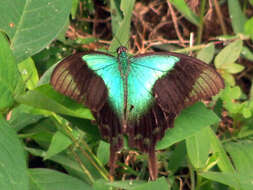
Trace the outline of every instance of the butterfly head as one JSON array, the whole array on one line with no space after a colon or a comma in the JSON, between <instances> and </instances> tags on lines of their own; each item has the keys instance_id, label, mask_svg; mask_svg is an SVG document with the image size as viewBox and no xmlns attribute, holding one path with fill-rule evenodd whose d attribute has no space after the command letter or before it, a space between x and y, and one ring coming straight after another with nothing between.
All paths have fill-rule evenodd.
<instances>
[{"instance_id":1,"label":"butterfly head","mask_svg":"<svg viewBox=\"0 0 253 190\"><path fill-rule=\"evenodd\" d=\"M127 48L123 46L119 46L121 47L117 48L117 54L119 55L124 52L127 52Z\"/></svg>"}]
</instances>

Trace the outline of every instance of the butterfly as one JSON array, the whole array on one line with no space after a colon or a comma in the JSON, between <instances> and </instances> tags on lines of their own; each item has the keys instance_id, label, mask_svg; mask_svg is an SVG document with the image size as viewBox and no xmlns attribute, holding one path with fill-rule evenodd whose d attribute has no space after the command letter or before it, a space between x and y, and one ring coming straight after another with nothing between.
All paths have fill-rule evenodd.
<instances>
[{"instance_id":1,"label":"butterfly","mask_svg":"<svg viewBox=\"0 0 253 190\"><path fill-rule=\"evenodd\" d=\"M149 171L151 179L156 180L158 173L155 151L155 144L164 136L166 128L172 128L174 124L174 120L181 110L197 101L208 99L218 93L224 86L224 81L214 68L195 58L185 55L171 52L147 53L134 56L128 56L126 47L120 46L117 50L117 57L101 52L85 52L72 55L62 60L55 68L51 76L50 82L55 90L73 99L87 107L91 110L98 125L102 138L110 143L110 158L109 163L111 176L116 168L117 152L123 147L123 136L127 136L129 145L149 155Z\"/></svg>"}]
</instances>

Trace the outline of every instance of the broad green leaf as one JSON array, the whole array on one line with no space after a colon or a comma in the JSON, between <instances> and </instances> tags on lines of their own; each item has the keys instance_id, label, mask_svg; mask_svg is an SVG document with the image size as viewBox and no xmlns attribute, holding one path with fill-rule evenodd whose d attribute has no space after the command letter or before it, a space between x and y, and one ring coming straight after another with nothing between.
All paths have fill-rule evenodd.
<instances>
[{"instance_id":1,"label":"broad green leaf","mask_svg":"<svg viewBox=\"0 0 253 190\"><path fill-rule=\"evenodd\" d=\"M54 170L48 169L44 169L40 168L42 169L31 169L29 170L30 176L30 190L71 190L69 189L78 190L92 190L91 186L85 183L79 179L63 173Z\"/></svg>"},{"instance_id":2,"label":"broad green leaf","mask_svg":"<svg viewBox=\"0 0 253 190\"><path fill-rule=\"evenodd\" d=\"M50 85L42 85L33 90L29 91L25 94L18 97L15 99L20 103L21 103L36 107L37 108L44 109L58 113L87 119L93 119L93 117L89 109L85 108L83 105L79 104L65 96L55 91L54 90Z\"/></svg>"},{"instance_id":3,"label":"broad green leaf","mask_svg":"<svg viewBox=\"0 0 253 190\"><path fill-rule=\"evenodd\" d=\"M10 120L8 120L8 122L11 126L11 127L17 131L19 131L28 126L37 122L45 116L42 115L37 113L33 113L34 108L32 107L27 106L23 104L21 104L13 109L12 111Z\"/></svg>"},{"instance_id":4,"label":"broad green leaf","mask_svg":"<svg viewBox=\"0 0 253 190\"><path fill-rule=\"evenodd\" d=\"M39 78L38 73L33 60L31 59L33 58L27 58L27 59L18 64L18 68L20 72L24 82L25 82L26 86L29 90L31 90L35 88L39 80Z\"/></svg>"},{"instance_id":5,"label":"broad green leaf","mask_svg":"<svg viewBox=\"0 0 253 190\"><path fill-rule=\"evenodd\" d=\"M241 9L241 8L240 4L238 0L228 0L228 5L230 18L231 20L234 33L238 34L239 33L244 33L244 25L247 19L246 18Z\"/></svg>"},{"instance_id":6,"label":"broad green leaf","mask_svg":"<svg viewBox=\"0 0 253 190\"><path fill-rule=\"evenodd\" d=\"M210 148L209 131L209 129L208 128L204 128L199 132L192 136L186 139L186 144L188 156L193 166L198 169L199 168L204 168L208 159L209 152Z\"/></svg>"},{"instance_id":7,"label":"broad green leaf","mask_svg":"<svg viewBox=\"0 0 253 190\"><path fill-rule=\"evenodd\" d=\"M253 7L253 0L249 0L249 2Z\"/></svg>"},{"instance_id":8,"label":"broad green leaf","mask_svg":"<svg viewBox=\"0 0 253 190\"><path fill-rule=\"evenodd\" d=\"M51 143L45 157L43 158L46 159L47 159L61 152L67 148L72 144L73 144L73 141L68 137L66 135L59 131L57 131L53 136L51 142Z\"/></svg>"},{"instance_id":9,"label":"broad green leaf","mask_svg":"<svg viewBox=\"0 0 253 190\"><path fill-rule=\"evenodd\" d=\"M110 144L107 143L103 141L100 141L99 146L97 152L97 157L101 162L104 166L109 160L110 152Z\"/></svg>"},{"instance_id":10,"label":"broad green leaf","mask_svg":"<svg viewBox=\"0 0 253 190\"><path fill-rule=\"evenodd\" d=\"M197 15L192 12L192 11L185 2L184 0L169 0L178 10L180 13L184 15L187 20L189 20L189 21L197 26L201 25L200 24L200 19Z\"/></svg>"},{"instance_id":11,"label":"broad green leaf","mask_svg":"<svg viewBox=\"0 0 253 190\"><path fill-rule=\"evenodd\" d=\"M241 53L245 58L251 61L253 61L253 53L248 47L244 46L243 47Z\"/></svg>"},{"instance_id":12,"label":"broad green leaf","mask_svg":"<svg viewBox=\"0 0 253 190\"><path fill-rule=\"evenodd\" d=\"M188 108L183 110L181 114L176 118L175 123L175 127L166 131L165 135L162 139L162 140L157 143L156 149L163 149L168 147L175 143L185 139L195 134L200 131L200 130L209 126L219 121L219 119L216 115L212 110L208 110L202 103L196 103L196 104Z\"/></svg>"},{"instance_id":13,"label":"broad green leaf","mask_svg":"<svg viewBox=\"0 0 253 190\"><path fill-rule=\"evenodd\" d=\"M116 182L107 183L106 185L120 189L135 190L152 190L156 189L163 190L170 190L169 184L168 183L164 177L160 177L162 178L159 178L155 181L151 181L144 183L146 182L140 181L114 181Z\"/></svg>"},{"instance_id":14,"label":"broad green leaf","mask_svg":"<svg viewBox=\"0 0 253 190\"><path fill-rule=\"evenodd\" d=\"M242 40L236 40L221 50L219 54L216 57L214 61L216 68L222 68L222 65L225 64L225 65L227 64L234 63L239 57L242 50L243 43Z\"/></svg>"},{"instance_id":15,"label":"broad green leaf","mask_svg":"<svg viewBox=\"0 0 253 190\"><path fill-rule=\"evenodd\" d=\"M17 67L15 59L10 49L9 44L7 40L1 32L0 33L0 101L0 111L6 109L12 105L14 101L15 96L20 94L24 88L23 87L23 82Z\"/></svg>"},{"instance_id":16,"label":"broad green leaf","mask_svg":"<svg viewBox=\"0 0 253 190\"><path fill-rule=\"evenodd\" d=\"M244 66L236 63L231 63L227 64L222 64L220 68L226 71L231 74L235 74L240 72L244 70Z\"/></svg>"},{"instance_id":17,"label":"broad green leaf","mask_svg":"<svg viewBox=\"0 0 253 190\"><path fill-rule=\"evenodd\" d=\"M160 177L162 178L159 178L155 181L151 181L145 184L142 184L137 186L133 188L130 189L132 190L152 190L156 189L163 190L169 190L171 189L168 183L164 177Z\"/></svg>"},{"instance_id":18,"label":"broad green leaf","mask_svg":"<svg viewBox=\"0 0 253 190\"><path fill-rule=\"evenodd\" d=\"M0 116L0 170L0 189L5 190L28 190L28 175L26 162L24 150L19 140L17 135L13 129L11 129L11 128L1 115Z\"/></svg>"},{"instance_id":19,"label":"broad green leaf","mask_svg":"<svg viewBox=\"0 0 253 190\"><path fill-rule=\"evenodd\" d=\"M200 174L201 176L206 178L210 180L216 181L224 184L239 190L252 190L253 186L252 182L253 178L252 172L247 174L248 173L236 173L234 174L226 172L206 172Z\"/></svg>"},{"instance_id":20,"label":"broad green leaf","mask_svg":"<svg viewBox=\"0 0 253 190\"><path fill-rule=\"evenodd\" d=\"M34 54L38 52L44 48L53 40L54 40L63 28L68 18L71 8L72 4L71 0L62 1L56 0L45 0L41 1L35 0L10 0L2 0L0 3L0 10L1 14L0 21L0 30L5 31L8 35L10 39L11 43L11 48L18 62L19 62Z\"/></svg>"},{"instance_id":21,"label":"broad green leaf","mask_svg":"<svg viewBox=\"0 0 253 190\"><path fill-rule=\"evenodd\" d=\"M244 29L246 34L250 35L251 39L253 39L253 17L251 17L245 24Z\"/></svg>"},{"instance_id":22,"label":"broad green leaf","mask_svg":"<svg viewBox=\"0 0 253 190\"><path fill-rule=\"evenodd\" d=\"M215 51L215 47L213 43L211 43L204 48L199 51L197 55L197 58L209 64L212 60L214 56Z\"/></svg>"},{"instance_id":23,"label":"broad green leaf","mask_svg":"<svg viewBox=\"0 0 253 190\"><path fill-rule=\"evenodd\" d=\"M171 158L170 156L168 162L168 167L167 167L171 174L173 174L178 171L178 169L184 165L184 161L186 160L186 149L185 142L182 142L178 143L173 151ZM167 152L166 153L167 155Z\"/></svg>"},{"instance_id":24,"label":"broad green leaf","mask_svg":"<svg viewBox=\"0 0 253 190\"><path fill-rule=\"evenodd\" d=\"M121 1L120 8L122 10L123 16L123 21L118 24L118 28L117 33L116 33L114 38L113 39L109 49L110 52L115 52L115 51L119 46L124 45L126 46L127 41L128 42L130 34L130 28L132 12L135 2L135 0L130 0L126 1Z\"/></svg>"},{"instance_id":25,"label":"broad green leaf","mask_svg":"<svg viewBox=\"0 0 253 190\"><path fill-rule=\"evenodd\" d=\"M253 152L252 145L253 147L253 142L248 140L249 141L245 140L244 141L232 142L227 143L226 142L225 147L232 159L236 169L239 173L243 173L247 174L248 173L252 173L253 169L253 164L252 166L253 160Z\"/></svg>"}]
</instances>

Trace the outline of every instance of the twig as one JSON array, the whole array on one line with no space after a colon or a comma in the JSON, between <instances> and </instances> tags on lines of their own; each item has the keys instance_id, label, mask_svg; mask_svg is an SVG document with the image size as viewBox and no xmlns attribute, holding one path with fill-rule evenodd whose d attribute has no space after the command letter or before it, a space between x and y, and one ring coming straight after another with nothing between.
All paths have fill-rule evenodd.
<instances>
[{"instance_id":1,"label":"twig","mask_svg":"<svg viewBox=\"0 0 253 190\"><path fill-rule=\"evenodd\" d=\"M215 8L219 21L221 25L222 31L224 35L227 35L227 32L223 17L223 15L222 15L220 7L218 2L216 1L218 0L214 0L214 4Z\"/></svg>"},{"instance_id":2,"label":"twig","mask_svg":"<svg viewBox=\"0 0 253 190\"><path fill-rule=\"evenodd\" d=\"M170 11L172 18L172 22L173 20L174 27L176 31L176 33L180 41L183 45L184 46L183 42L184 40L180 32L178 27L177 18L172 6L170 2L168 1L167 1Z\"/></svg>"}]
</instances>

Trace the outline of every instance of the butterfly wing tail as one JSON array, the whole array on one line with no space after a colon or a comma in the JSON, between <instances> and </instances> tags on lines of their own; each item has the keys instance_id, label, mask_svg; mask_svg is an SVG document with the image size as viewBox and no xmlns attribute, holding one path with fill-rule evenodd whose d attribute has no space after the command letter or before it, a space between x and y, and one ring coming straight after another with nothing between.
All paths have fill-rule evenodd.
<instances>
[{"instance_id":1,"label":"butterfly wing tail","mask_svg":"<svg viewBox=\"0 0 253 190\"><path fill-rule=\"evenodd\" d=\"M106 141L110 143L110 161L109 159L110 174L112 175L115 173L117 156L117 152L122 148L123 144L123 138L122 131L119 119L118 118L110 107L108 103L107 102L99 112L95 112L93 113L95 117L98 122L99 127L102 138L106 140Z\"/></svg>"}]
</instances>

